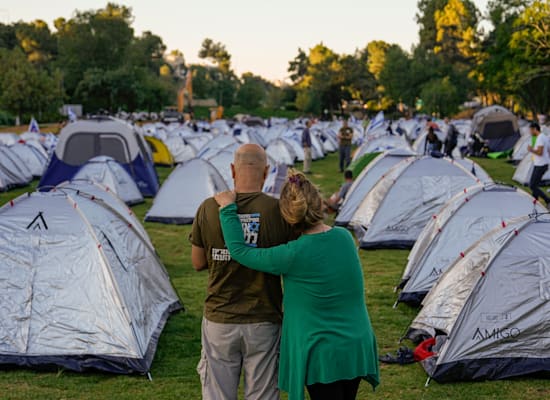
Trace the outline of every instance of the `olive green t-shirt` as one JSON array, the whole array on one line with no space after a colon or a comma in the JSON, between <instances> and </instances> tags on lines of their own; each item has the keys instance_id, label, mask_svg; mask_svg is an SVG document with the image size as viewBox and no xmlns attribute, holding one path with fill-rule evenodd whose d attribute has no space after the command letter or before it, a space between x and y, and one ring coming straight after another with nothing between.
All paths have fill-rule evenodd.
<instances>
[{"instance_id":1,"label":"olive green t-shirt","mask_svg":"<svg viewBox=\"0 0 550 400\"><path fill-rule=\"evenodd\" d=\"M341 127L339 131L341 137L340 140L340 145L344 146L351 145L352 143L353 135L353 131L351 127Z\"/></svg>"},{"instance_id":2,"label":"olive green t-shirt","mask_svg":"<svg viewBox=\"0 0 550 400\"><path fill-rule=\"evenodd\" d=\"M232 260L224 242L219 219L219 207L212 197L202 203L197 212L194 220L190 239L192 244L205 250L209 272L207 292L204 309L204 318L217 323L246 323L269 322L280 323L282 319L282 294L280 277L278 276L252 270ZM291 237L291 227L282 218L277 200L263 193L237 193L237 206L247 244L254 247L271 247L288 241Z\"/></svg>"}]
</instances>

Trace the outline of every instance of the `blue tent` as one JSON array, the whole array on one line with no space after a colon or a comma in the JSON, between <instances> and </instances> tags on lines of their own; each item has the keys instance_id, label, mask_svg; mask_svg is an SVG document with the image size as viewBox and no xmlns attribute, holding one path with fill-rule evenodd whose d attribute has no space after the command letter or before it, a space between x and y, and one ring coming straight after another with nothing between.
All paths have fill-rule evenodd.
<instances>
[{"instance_id":1,"label":"blue tent","mask_svg":"<svg viewBox=\"0 0 550 400\"><path fill-rule=\"evenodd\" d=\"M133 126L122 121L107 117L101 117L87 120L81 120L69 124L61 130L56 148L51 154L48 166L41 179L40 186L46 188L52 187L73 177L82 165L92 158L101 155L111 157L121 164L132 177L144 196L154 196L159 188L159 183L151 155L142 134Z\"/></svg>"}]
</instances>

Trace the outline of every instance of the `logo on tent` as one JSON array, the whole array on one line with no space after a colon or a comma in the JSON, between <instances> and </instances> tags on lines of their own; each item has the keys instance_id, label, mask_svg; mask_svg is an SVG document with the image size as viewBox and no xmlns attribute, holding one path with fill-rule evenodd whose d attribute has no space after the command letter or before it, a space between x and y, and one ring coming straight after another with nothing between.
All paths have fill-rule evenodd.
<instances>
[{"instance_id":1,"label":"logo on tent","mask_svg":"<svg viewBox=\"0 0 550 400\"><path fill-rule=\"evenodd\" d=\"M41 211L40 210L36 216L28 225L25 229L38 230L48 230L48 227Z\"/></svg>"},{"instance_id":2,"label":"logo on tent","mask_svg":"<svg viewBox=\"0 0 550 400\"><path fill-rule=\"evenodd\" d=\"M436 277L442 274L442 269L438 269L434 267L431 272L429 276L434 277L434 276Z\"/></svg>"},{"instance_id":3,"label":"logo on tent","mask_svg":"<svg viewBox=\"0 0 550 400\"><path fill-rule=\"evenodd\" d=\"M484 328L477 328L471 340L483 341L484 340L499 340L514 339L518 337L521 333L520 328L494 328L491 330Z\"/></svg>"}]
</instances>

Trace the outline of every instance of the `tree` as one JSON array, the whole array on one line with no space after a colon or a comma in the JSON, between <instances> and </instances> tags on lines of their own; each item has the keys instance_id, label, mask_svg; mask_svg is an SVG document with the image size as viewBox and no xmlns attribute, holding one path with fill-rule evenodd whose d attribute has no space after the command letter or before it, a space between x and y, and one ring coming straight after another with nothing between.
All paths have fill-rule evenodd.
<instances>
[{"instance_id":1,"label":"tree","mask_svg":"<svg viewBox=\"0 0 550 400\"><path fill-rule=\"evenodd\" d=\"M231 56L227 50L224 45L219 42L213 42L213 39L207 38L203 40L198 56L204 59L204 58L208 59L218 66L218 67L223 74L229 74L230 70L230 66Z\"/></svg>"},{"instance_id":2,"label":"tree","mask_svg":"<svg viewBox=\"0 0 550 400\"><path fill-rule=\"evenodd\" d=\"M383 67L379 74L379 83L384 88L384 92L395 104L402 101L406 104L412 105L418 94L414 80L414 76L411 74L412 70L412 61L409 55L397 45L393 45L387 50Z\"/></svg>"},{"instance_id":3,"label":"tree","mask_svg":"<svg viewBox=\"0 0 550 400\"><path fill-rule=\"evenodd\" d=\"M15 26L15 33L18 44L25 54L30 62L41 67L45 67L48 63L56 57L57 53L57 40L52 34L47 24L42 20L36 20L31 23L18 22Z\"/></svg>"},{"instance_id":4,"label":"tree","mask_svg":"<svg viewBox=\"0 0 550 400\"><path fill-rule=\"evenodd\" d=\"M417 4L418 12L416 15L416 20L420 27L419 30L419 47L423 49L432 51L436 45L437 30L434 16L435 16L436 11L443 9L447 3L448 0L419 0Z\"/></svg>"},{"instance_id":5,"label":"tree","mask_svg":"<svg viewBox=\"0 0 550 400\"><path fill-rule=\"evenodd\" d=\"M241 83L237 93L237 102L244 108L248 110L253 110L261 106L267 97L269 89L269 84L265 80L258 76L253 75L253 74L249 72L243 74L241 77Z\"/></svg>"},{"instance_id":6,"label":"tree","mask_svg":"<svg viewBox=\"0 0 550 400\"><path fill-rule=\"evenodd\" d=\"M60 83L60 73L54 72L50 77L46 70L42 70L35 67L29 62L21 49L17 47L11 50L0 49L0 106L16 116L21 117L28 116L33 113L40 118L43 113L50 113L54 114L58 108L62 103L63 95Z\"/></svg>"},{"instance_id":7,"label":"tree","mask_svg":"<svg viewBox=\"0 0 550 400\"><path fill-rule=\"evenodd\" d=\"M451 115L456 112L461 101L457 88L451 81L449 77L445 77L441 79L433 79L422 86L421 97L423 100L425 110L431 113L435 113L441 116L446 116Z\"/></svg>"},{"instance_id":8,"label":"tree","mask_svg":"<svg viewBox=\"0 0 550 400\"><path fill-rule=\"evenodd\" d=\"M306 74L308 68L309 62L307 54L300 48L298 50L298 55L294 59L289 62L289 66L287 71L290 73L290 78L292 82L296 84L302 81Z\"/></svg>"}]
</instances>

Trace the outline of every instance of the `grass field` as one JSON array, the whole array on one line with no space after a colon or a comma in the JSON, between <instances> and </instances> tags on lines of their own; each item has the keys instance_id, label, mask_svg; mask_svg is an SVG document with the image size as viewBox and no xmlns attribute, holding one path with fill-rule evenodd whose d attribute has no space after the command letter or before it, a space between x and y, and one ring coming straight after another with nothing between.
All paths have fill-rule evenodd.
<instances>
[{"instance_id":1,"label":"grass field","mask_svg":"<svg viewBox=\"0 0 550 400\"><path fill-rule=\"evenodd\" d=\"M200 353L200 323L207 276L205 272L196 272L191 268L188 236L191 226L176 226L153 223L144 224L171 276L172 281L182 300L186 310L172 316L163 332L151 370L153 381L148 381L144 376L121 376L94 372L76 373L64 370L37 371L21 368L5 368L0 370L0 399L184 399L200 399L200 384L195 369ZM358 399L372 398L383 399L465 399L550 399L550 380L527 378L489 382L438 384L432 381L428 387L423 387L427 376L419 364L403 366L381 364L381 384L374 394L366 382L361 383ZM363 265L366 288L366 300L374 329L378 338L380 355L398 349L398 339L416 314L416 310L402 304L396 309L391 308L396 298L393 288L400 279L408 252L403 250L387 250L367 251L361 250L360 255ZM330 194L339 187L341 180L337 165L337 157L334 153L323 160L314 162L312 180L317 183L325 194ZM511 183L513 167L502 160L477 160L496 181ZM35 181L33 186L0 194L0 204L35 187ZM141 219L151 204L151 199L147 199L146 203L134 207L135 212ZM159 174L163 180L171 169L159 168Z\"/></svg>"}]
</instances>

